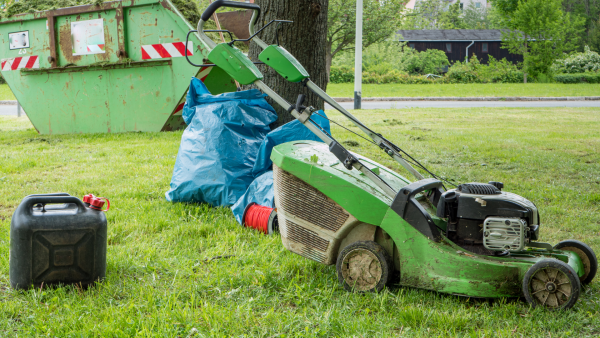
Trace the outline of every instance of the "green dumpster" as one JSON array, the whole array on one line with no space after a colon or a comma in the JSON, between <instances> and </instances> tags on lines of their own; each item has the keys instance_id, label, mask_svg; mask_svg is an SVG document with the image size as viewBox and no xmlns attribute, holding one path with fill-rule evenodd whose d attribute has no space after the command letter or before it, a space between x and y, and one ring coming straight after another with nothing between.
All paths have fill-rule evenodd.
<instances>
[{"instance_id":1,"label":"green dumpster","mask_svg":"<svg viewBox=\"0 0 600 338\"><path fill-rule=\"evenodd\" d=\"M168 131L182 128L184 124L181 114L190 79L195 76L202 79L213 94L236 90L235 84L227 74L218 67L197 68L189 64L185 57L186 48L191 61L203 65L208 50L197 34L192 34L186 47L186 34L193 28L169 0L125 0L16 15L0 20L2 74L39 134L91 133L112 133L136 131Z\"/></svg>"}]
</instances>

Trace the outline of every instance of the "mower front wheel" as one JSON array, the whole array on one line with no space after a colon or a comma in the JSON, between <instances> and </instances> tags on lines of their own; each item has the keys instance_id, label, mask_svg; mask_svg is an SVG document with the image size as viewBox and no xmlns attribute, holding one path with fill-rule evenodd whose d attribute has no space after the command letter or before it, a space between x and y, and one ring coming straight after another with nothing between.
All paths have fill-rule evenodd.
<instances>
[{"instance_id":1,"label":"mower front wheel","mask_svg":"<svg viewBox=\"0 0 600 338\"><path fill-rule=\"evenodd\" d=\"M556 259L544 259L533 265L526 273L524 278L522 287L525 298L530 303L532 307L545 307L551 310L556 310L569 309L577 302L581 288L580 280L575 271L572 267L565 263Z\"/></svg>"},{"instance_id":2,"label":"mower front wheel","mask_svg":"<svg viewBox=\"0 0 600 338\"><path fill-rule=\"evenodd\" d=\"M560 242L554 246L554 249L568 251L575 253L579 256L583 264L584 268L584 275L580 279L581 284L587 285L593 280L596 274L598 267L598 261L596 256L593 250L589 246L582 242L575 240L566 240Z\"/></svg>"},{"instance_id":3,"label":"mower front wheel","mask_svg":"<svg viewBox=\"0 0 600 338\"><path fill-rule=\"evenodd\" d=\"M388 282L392 274L393 267L391 258L382 246L373 241L359 241L346 246L340 253L338 257L336 267L340 284L348 291L369 292L380 292Z\"/></svg>"}]
</instances>

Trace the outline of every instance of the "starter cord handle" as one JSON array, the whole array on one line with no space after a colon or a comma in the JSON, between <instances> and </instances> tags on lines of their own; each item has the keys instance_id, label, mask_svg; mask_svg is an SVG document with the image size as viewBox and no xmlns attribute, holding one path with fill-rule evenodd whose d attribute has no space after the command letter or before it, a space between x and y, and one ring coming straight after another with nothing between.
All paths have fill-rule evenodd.
<instances>
[{"instance_id":1,"label":"starter cord handle","mask_svg":"<svg viewBox=\"0 0 600 338\"><path fill-rule=\"evenodd\" d=\"M201 18L204 22L208 21L215 12L215 11L221 7L228 7L246 9L257 11L259 16L261 11L259 6L255 4L246 3L234 1L217 0L208 6L202 15Z\"/></svg>"}]
</instances>

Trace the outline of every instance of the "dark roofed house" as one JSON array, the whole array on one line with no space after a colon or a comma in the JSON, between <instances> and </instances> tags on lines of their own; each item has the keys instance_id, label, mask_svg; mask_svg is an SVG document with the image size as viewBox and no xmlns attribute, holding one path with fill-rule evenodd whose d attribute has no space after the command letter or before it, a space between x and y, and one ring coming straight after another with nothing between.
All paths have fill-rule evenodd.
<instances>
[{"instance_id":1,"label":"dark roofed house","mask_svg":"<svg viewBox=\"0 0 600 338\"><path fill-rule=\"evenodd\" d=\"M512 54L506 49L501 48L502 30L477 30L457 29L455 30L401 30L396 33L400 41L405 41L409 47L416 49L418 51L424 51L430 49L436 49L444 51L447 55L450 62L460 61L465 62L468 47L468 54L470 59L474 53L482 63L487 63L491 54L495 59L500 60L504 58L514 63L523 61L522 55Z\"/></svg>"}]
</instances>

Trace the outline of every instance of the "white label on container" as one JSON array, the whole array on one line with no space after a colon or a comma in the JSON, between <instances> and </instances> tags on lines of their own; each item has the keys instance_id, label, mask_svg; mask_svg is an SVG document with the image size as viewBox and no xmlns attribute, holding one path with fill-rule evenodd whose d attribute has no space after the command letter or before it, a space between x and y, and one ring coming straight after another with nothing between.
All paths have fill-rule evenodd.
<instances>
[{"instance_id":1,"label":"white label on container","mask_svg":"<svg viewBox=\"0 0 600 338\"><path fill-rule=\"evenodd\" d=\"M73 50L73 56L82 55L102 54L105 53L105 46L104 31L103 27L104 21L103 19L97 19L93 20L71 22L71 30Z\"/></svg>"},{"instance_id":2,"label":"white label on container","mask_svg":"<svg viewBox=\"0 0 600 338\"><path fill-rule=\"evenodd\" d=\"M10 49L11 50L19 49L30 48L29 41L29 35L28 31L23 31L21 32L9 33Z\"/></svg>"}]
</instances>

